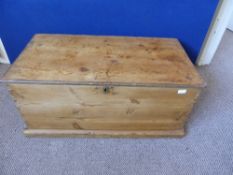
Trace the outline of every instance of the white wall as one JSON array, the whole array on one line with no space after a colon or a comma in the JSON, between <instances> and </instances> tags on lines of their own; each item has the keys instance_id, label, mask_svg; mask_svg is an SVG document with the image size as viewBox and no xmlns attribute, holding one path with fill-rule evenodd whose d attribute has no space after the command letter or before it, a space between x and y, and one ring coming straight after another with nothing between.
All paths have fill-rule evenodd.
<instances>
[{"instance_id":1,"label":"white wall","mask_svg":"<svg viewBox=\"0 0 233 175\"><path fill-rule=\"evenodd\" d=\"M202 65L206 65L210 64L215 53L217 49L225 31L228 25L231 15L233 11L233 0L221 0L215 13L215 15L210 28L208 32L207 36L203 45L201 51L197 60L196 64L200 66Z\"/></svg>"},{"instance_id":2,"label":"white wall","mask_svg":"<svg viewBox=\"0 0 233 175\"><path fill-rule=\"evenodd\" d=\"M228 26L228 30L229 28L232 32L233 30L233 14L232 12L231 16Z\"/></svg>"},{"instance_id":3,"label":"white wall","mask_svg":"<svg viewBox=\"0 0 233 175\"><path fill-rule=\"evenodd\" d=\"M1 39L0 37L0 63L5 64L10 64L10 62L7 54Z\"/></svg>"}]
</instances>

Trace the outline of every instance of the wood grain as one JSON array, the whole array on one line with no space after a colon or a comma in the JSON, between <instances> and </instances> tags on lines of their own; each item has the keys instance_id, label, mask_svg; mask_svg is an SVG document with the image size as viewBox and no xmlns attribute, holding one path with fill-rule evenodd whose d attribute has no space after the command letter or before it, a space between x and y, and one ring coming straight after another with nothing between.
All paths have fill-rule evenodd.
<instances>
[{"instance_id":1,"label":"wood grain","mask_svg":"<svg viewBox=\"0 0 233 175\"><path fill-rule=\"evenodd\" d=\"M36 130L38 129L25 129L24 132L25 135L31 137L86 137L112 137L116 138L120 137L141 138L163 137L181 137L185 135L184 129L182 128L183 129L171 130L164 130L144 131L123 131L115 130L117 131L111 130L66 130L42 129Z\"/></svg>"},{"instance_id":2,"label":"wood grain","mask_svg":"<svg viewBox=\"0 0 233 175\"><path fill-rule=\"evenodd\" d=\"M22 115L29 129L66 129L71 130L73 129L96 130L161 130L178 129L183 128L188 115L191 110L194 103L199 94L200 90L196 88L188 88L186 94L182 95L177 94L179 89L175 88L160 88L138 87L116 87L112 88L106 93L103 86L89 86L63 85L38 85L16 84L10 84L9 87L12 94Z\"/></svg>"},{"instance_id":3,"label":"wood grain","mask_svg":"<svg viewBox=\"0 0 233 175\"><path fill-rule=\"evenodd\" d=\"M26 123L27 127L24 133L29 136L68 136L103 137L128 137L183 136L185 123L200 92L205 83L197 72L177 39L159 38L90 36L62 35L51 35L35 35L31 41L7 73L1 82L6 82L21 114Z\"/></svg>"},{"instance_id":4,"label":"wood grain","mask_svg":"<svg viewBox=\"0 0 233 175\"><path fill-rule=\"evenodd\" d=\"M74 35L52 35L41 34L33 36L33 38L6 75L2 81L18 83L22 82L30 83L30 82L43 84L44 83L77 84L84 84L109 83L115 85L133 85L156 86L160 85L171 86L200 87L206 86L204 82L197 72L177 39L159 38L124 37L90 36L82 35L78 36Z\"/></svg>"}]
</instances>

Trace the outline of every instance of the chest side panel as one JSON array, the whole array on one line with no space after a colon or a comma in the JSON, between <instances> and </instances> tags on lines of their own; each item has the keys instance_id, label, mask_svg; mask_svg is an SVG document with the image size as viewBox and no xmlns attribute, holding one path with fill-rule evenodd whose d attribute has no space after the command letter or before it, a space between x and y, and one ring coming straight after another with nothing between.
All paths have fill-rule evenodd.
<instances>
[{"instance_id":1,"label":"chest side panel","mask_svg":"<svg viewBox=\"0 0 233 175\"><path fill-rule=\"evenodd\" d=\"M50 85L16 84L10 84L9 86L11 94L14 98L19 109L29 129L67 129L90 130L154 130L159 129L165 130L182 128L189 112L190 112L195 101L199 94L200 89L192 88L186 89L169 88L135 87L111 87L106 90L103 86L88 86L66 85Z\"/></svg>"}]
</instances>

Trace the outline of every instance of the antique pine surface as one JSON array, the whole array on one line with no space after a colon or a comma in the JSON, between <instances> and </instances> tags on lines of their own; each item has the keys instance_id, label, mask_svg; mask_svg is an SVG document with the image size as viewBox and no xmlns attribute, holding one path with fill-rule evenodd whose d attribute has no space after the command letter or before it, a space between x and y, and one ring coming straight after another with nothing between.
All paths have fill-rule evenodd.
<instances>
[{"instance_id":1,"label":"antique pine surface","mask_svg":"<svg viewBox=\"0 0 233 175\"><path fill-rule=\"evenodd\" d=\"M192 108L205 84L197 72L177 39L159 38L125 37L118 37L75 35L52 35L40 34L34 36L31 41L1 81L7 83L10 91L23 118L27 126L24 133L29 136L81 136L134 137L177 136L182 136L185 134L184 127Z\"/></svg>"},{"instance_id":2,"label":"antique pine surface","mask_svg":"<svg viewBox=\"0 0 233 175\"><path fill-rule=\"evenodd\" d=\"M60 81L67 83L87 83L106 82L130 85L136 84L143 85L155 85L162 84L174 86L182 85L192 87L201 87L205 84L196 71L180 44L176 39L169 39L130 37L104 37L61 35L35 35L25 50L16 61L4 79L11 81L17 80L20 81L24 80L28 81L30 80L34 81L38 80L55 82Z\"/></svg>"}]
</instances>

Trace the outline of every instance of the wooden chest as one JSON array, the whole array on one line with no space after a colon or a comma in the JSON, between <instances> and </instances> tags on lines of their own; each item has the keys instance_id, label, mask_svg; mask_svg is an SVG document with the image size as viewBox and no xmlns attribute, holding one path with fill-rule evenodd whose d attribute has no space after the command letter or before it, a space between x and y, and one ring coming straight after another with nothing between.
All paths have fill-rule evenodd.
<instances>
[{"instance_id":1,"label":"wooden chest","mask_svg":"<svg viewBox=\"0 0 233 175\"><path fill-rule=\"evenodd\" d=\"M31 41L1 81L7 84L20 112L27 126L24 133L30 136L65 136L69 135L86 136L135 137L172 136L184 136L184 126L188 116L202 88L206 85L197 72L177 39L157 38L127 37L88 36L62 35L52 35L40 34L34 36Z\"/></svg>"}]
</instances>

